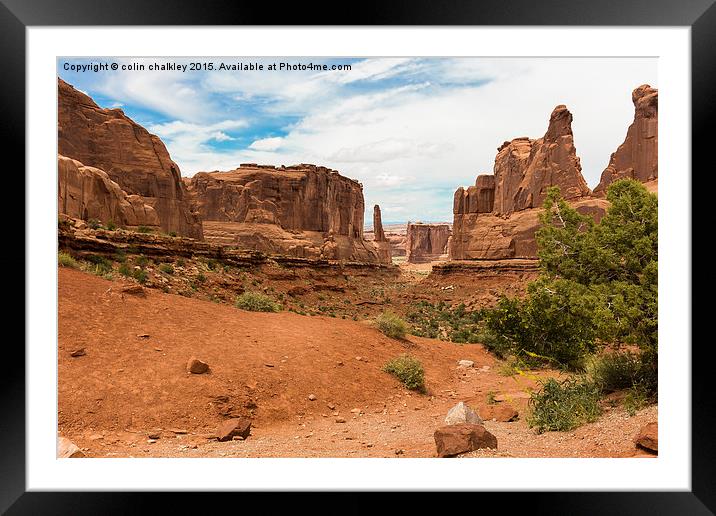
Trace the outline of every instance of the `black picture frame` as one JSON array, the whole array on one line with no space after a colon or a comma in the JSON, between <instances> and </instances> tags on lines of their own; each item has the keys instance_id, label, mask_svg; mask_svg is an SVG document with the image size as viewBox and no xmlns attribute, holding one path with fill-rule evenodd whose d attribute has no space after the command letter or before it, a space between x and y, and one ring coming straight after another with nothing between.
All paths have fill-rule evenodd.
<instances>
[{"instance_id":1,"label":"black picture frame","mask_svg":"<svg viewBox=\"0 0 716 516\"><path fill-rule=\"evenodd\" d=\"M692 74L692 147L694 166L711 151L714 139L713 121L716 109L716 0L547 0L538 3L525 0L450 1L410 0L388 2L364 1L352 8L337 2L330 5L295 3L270 4L266 2L241 3L227 0L167 2L143 0L0 0L0 49L2 61L0 104L4 128L4 155L16 157L13 197L25 200L24 178L16 172L25 169L25 106L26 28L30 26L142 25L317 25L440 25L629 26L687 26L691 28ZM716 446L714 437L714 406L707 380L713 363L708 360L708 341L700 341L692 349L692 488L691 492L481 493L470 499L484 509L491 503L527 514L713 514L716 510ZM7 344L4 350L6 367L0 375L0 394L2 401L0 467L0 510L9 514L125 514L143 511L146 493L25 492L25 353L19 346ZM207 494L164 493L154 494L167 509L200 507L201 514L226 503L227 494L207 498ZM9 229L15 266L18 254L24 255L25 223ZM373 508L353 495L340 512L364 512ZM242 493L241 506L250 507L256 496ZM407 504L424 504L422 494L415 494ZM17 309L24 309L24 303L17 303ZM328 503L324 510L336 509Z\"/></svg>"}]
</instances>

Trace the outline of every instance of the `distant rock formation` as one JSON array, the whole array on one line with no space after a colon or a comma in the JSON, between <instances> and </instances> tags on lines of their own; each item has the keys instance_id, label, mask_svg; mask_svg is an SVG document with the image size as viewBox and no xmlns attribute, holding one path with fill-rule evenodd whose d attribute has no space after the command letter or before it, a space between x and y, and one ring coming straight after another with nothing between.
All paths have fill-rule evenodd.
<instances>
[{"instance_id":1,"label":"distant rock formation","mask_svg":"<svg viewBox=\"0 0 716 516\"><path fill-rule=\"evenodd\" d=\"M58 154L77 160L86 166L103 170L128 195L139 195L144 203L152 207L158 216L161 229L166 232L175 232L179 235L202 239L202 225L197 215L191 212L187 201L178 166L171 159L162 141L126 116L121 109L101 109L90 97L58 78Z\"/></svg>"},{"instance_id":2,"label":"distant rock formation","mask_svg":"<svg viewBox=\"0 0 716 516\"><path fill-rule=\"evenodd\" d=\"M406 260L411 263L419 263L437 260L446 257L448 251L447 247L451 232L449 224L426 224L417 222L407 224L406 245Z\"/></svg>"},{"instance_id":3,"label":"distant rock formation","mask_svg":"<svg viewBox=\"0 0 716 516\"><path fill-rule=\"evenodd\" d=\"M617 179L632 178L647 183L658 180L658 90L646 84L640 86L633 91L632 98L635 109L634 121L628 128L625 140L611 156L608 166L602 173L600 183L594 190L595 195L604 197L608 186Z\"/></svg>"},{"instance_id":4,"label":"distant rock formation","mask_svg":"<svg viewBox=\"0 0 716 516\"><path fill-rule=\"evenodd\" d=\"M325 167L308 164L280 167L243 163L239 168L225 172L198 172L187 182L189 195L203 222L204 236L207 241L275 254L283 254L304 258L318 258L375 263L389 263L389 259L380 253L374 244L365 240L363 235L364 201L361 184Z\"/></svg>"},{"instance_id":5,"label":"distant rock formation","mask_svg":"<svg viewBox=\"0 0 716 516\"><path fill-rule=\"evenodd\" d=\"M387 239L383 229L380 206L375 204L373 214L373 242L380 255L380 261L383 263L392 263L391 245L390 241Z\"/></svg>"},{"instance_id":6,"label":"distant rock formation","mask_svg":"<svg viewBox=\"0 0 716 516\"><path fill-rule=\"evenodd\" d=\"M86 220L95 219L104 224L111 222L120 227L135 227L142 226L158 228L160 224L159 218L153 207L144 203L142 197L137 195L128 195L115 182L111 180L106 172L97 168L86 166L77 161L59 154L58 159L58 212L74 218Z\"/></svg>"}]
</instances>

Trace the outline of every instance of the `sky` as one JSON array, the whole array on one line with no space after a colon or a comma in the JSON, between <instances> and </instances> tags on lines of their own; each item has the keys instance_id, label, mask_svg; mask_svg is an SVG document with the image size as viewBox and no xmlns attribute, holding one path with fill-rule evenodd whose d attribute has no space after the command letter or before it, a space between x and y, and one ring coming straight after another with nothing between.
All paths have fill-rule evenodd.
<instances>
[{"instance_id":1,"label":"sky","mask_svg":"<svg viewBox=\"0 0 716 516\"><path fill-rule=\"evenodd\" d=\"M497 149L503 142L520 136L543 137L553 108L564 103L572 113L575 145L587 184L595 188L612 152L622 143L633 117L632 90L643 83L658 87L656 58L279 58L95 58L87 59L58 59L58 75L106 108L121 108L125 114L161 138L185 177L200 171L231 170L243 163L282 165L310 163L329 167L363 183L367 224L372 223L373 204L380 204L384 223L415 221L452 221L452 202L455 189L473 184L478 173L492 173ZM66 67L116 62L118 70L82 71ZM185 70L150 70L150 65L186 65ZM301 69L281 69L279 64L304 65ZM244 69L219 69L221 63L233 66L244 65ZM263 65L263 70L245 68L248 64ZM190 70L190 63L199 63L198 70Z\"/></svg>"}]
</instances>

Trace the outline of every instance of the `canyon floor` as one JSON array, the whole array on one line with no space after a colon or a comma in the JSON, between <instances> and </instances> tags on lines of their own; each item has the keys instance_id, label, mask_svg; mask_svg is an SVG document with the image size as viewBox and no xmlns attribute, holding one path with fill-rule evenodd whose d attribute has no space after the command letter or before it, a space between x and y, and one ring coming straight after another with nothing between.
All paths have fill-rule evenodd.
<instances>
[{"instance_id":1,"label":"canyon floor","mask_svg":"<svg viewBox=\"0 0 716 516\"><path fill-rule=\"evenodd\" d=\"M134 283L124 278L110 280L82 271L60 266L58 273L59 314L58 381L58 431L92 457L436 457L433 431L442 424L447 411L461 400L479 411L499 403L510 404L521 413L517 422L485 421L485 427L498 438L498 449L475 451L464 456L533 457L619 457L648 456L635 448L632 439L642 425L657 418L657 406L647 407L630 417L621 406L607 406L601 419L570 432L535 433L526 423L530 390L539 388L541 378L562 376L558 371L540 370L505 376L501 362L478 344L461 344L412 336L403 341L387 338L371 325L370 320L292 313L260 313L243 311L227 304L145 288L141 297L122 292L122 287ZM381 368L386 361L405 352L417 356L425 368L427 394L411 392ZM244 441L217 442L214 433L219 422L238 415L252 418L251 435ZM401 268L402 291L427 279L427 266ZM195 375L186 372L188 358L196 357L210 364L209 374ZM473 360L474 367L458 367L458 360ZM79 348L85 348L82 356L71 356ZM430 287L443 294L445 285Z\"/></svg>"}]
</instances>

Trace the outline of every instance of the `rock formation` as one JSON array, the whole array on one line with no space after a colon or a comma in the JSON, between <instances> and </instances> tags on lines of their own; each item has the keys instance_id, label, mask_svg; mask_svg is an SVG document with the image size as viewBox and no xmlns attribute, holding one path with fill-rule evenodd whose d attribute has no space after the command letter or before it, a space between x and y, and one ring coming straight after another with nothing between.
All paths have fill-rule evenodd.
<instances>
[{"instance_id":1,"label":"rock formation","mask_svg":"<svg viewBox=\"0 0 716 516\"><path fill-rule=\"evenodd\" d=\"M379 205L375 205L373 215L373 242L380 255L380 261L383 263L392 263L391 247L391 243L386 237L383 228L380 208Z\"/></svg>"},{"instance_id":2,"label":"rock formation","mask_svg":"<svg viewBox=\"0 0 716 516\"><path fill-rule=\"evenodd\" d=\"M504 143L498 150L494 170L494 201L493 212L497 215L502 215L531 208L541 207L550 186L559 186L565 199L574 199L588 195L590 191L581 173L580 161L576 154L571 127L572 115L564 105L559 105L553 111L550 117L548 129L543 138L535 140L520 138Z\"/></svg>"},{"instance_id":3,"label":"rock formation","mask_svg":"<svg viewBox=\"0 0 716 516\"><path fill-rule=\"evenodd\" d=\"M362 185L328 168L307 164L284 167L250 164L242 164L239 168L225 172L199 172L190 179L188 189L190 197L203 222L204 236L207 241L275 254L284 254L298 257L378 263L389 263L389 259L381 255L376 246L363 238L364 205Z\"/></svg>"},{"instance_id":4,"label":"rock formation","mask_svg":"<svg viewBox=\"0 0 716 516\"><path fill-rule=\"evenodd\" d=\"M632 178L647 184L658 179L658 90L646 85L641 85L632 92L632 99L635 109L634 121L628 128L625 140L611 156L608 166L602 173L600 183L594 190L594 194L604 197L608 186L617 179ZM652 191L656 188L648 188Z\"/></svg>"},{"instance_id":5,"label":"rock formation","mask_svg":"<svg viewBox=\"0 0 716 516\"><path fill-rule=\"evenodd\" d=\"M112 181L105 171L84 165L78 161L59 155L58 160L58 212L71 217L86 220L95 219L104 224L111 222L120 227L135 227L142 226L158 228L159 218L153 207L144 203L143 198L137 195L127 195L116 182Z\"/></svg>"},{"instance_id":6,"label":"rock formation","mask_svg":"<svg viewBox=\"0 0 716 516\"><path fill-rule=\"evenodd\" d=\"M166 148L159 138L131 120L119 109L101 109L91 98L58 78L58 153L76 160L87 166L102 170L127 194L141 196L142 201L153 208L159 220L162 231L202 239L202 225L196 214L190 211L178 166L171 159Z\"/></svg>"},{"instance_id":7,"label":"rock formation","mask_svg":"<svg viewBox=\"0 0 716 516\"><path fill-rule=\"evenodd\" d=\"M576 154L571 127L572 115L564 105L559 105L553 111L550 117L548 129L542 138L534 140L524 137L514 139L499 147L495 162L493 175L478 175L475 185L467 188L458 188L455 194L453 207L454 219L449 248L449 258L455 260L485 259L536 258L537 247L534 235L539 226L539 214L548 190L552 186L558 186L563 194L581 213L590 214L598 221L605 212L608 203L590 196L590 191L581 173L580 161Z\"/></svg>"},{"instance_id":8,"label":"rock formation","mask_svg":"<svg viewBox=\"0 0 716 516\"><path fill-rule=\"evenodd\" d=\"M448 240L451 234L451 230L449 224L425 224L417 222L407 224L406 251L407 261L411 263L418 263L432 261L439 259L448 253Z\"/></svg>"}]
</instances>

